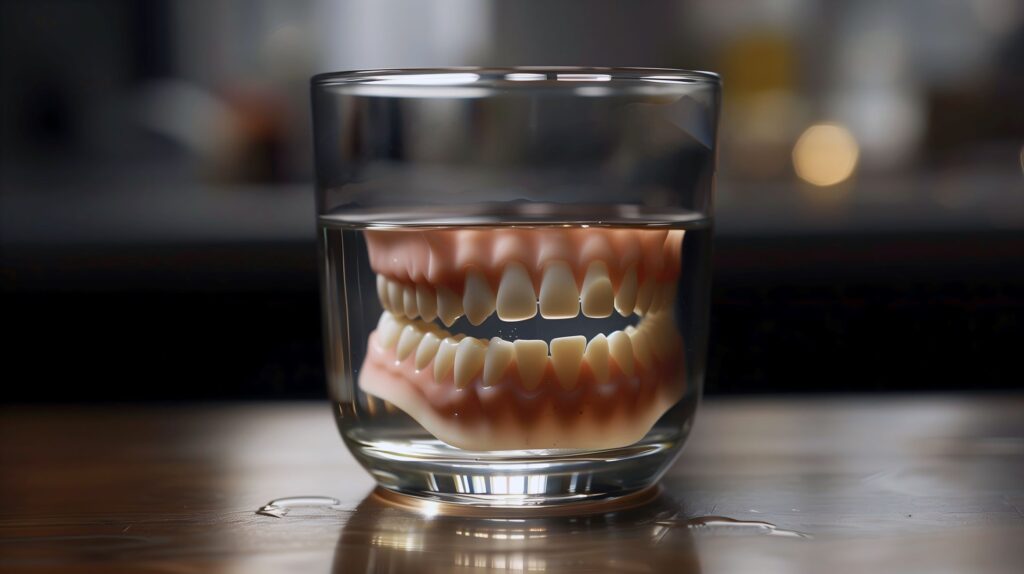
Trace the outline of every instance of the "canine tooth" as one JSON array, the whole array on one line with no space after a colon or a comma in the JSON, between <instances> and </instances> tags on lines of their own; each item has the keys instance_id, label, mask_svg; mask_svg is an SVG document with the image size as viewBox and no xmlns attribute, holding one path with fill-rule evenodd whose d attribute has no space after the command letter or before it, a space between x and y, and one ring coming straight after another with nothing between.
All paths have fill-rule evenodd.
<instances>
[{"instance_id":1,"label":"canine tooth","mask_svg":"<svg viewBox=\"0 0 1024 574\"><path fill-rule=\"evenodd\" d=\"M624 331L614 331L608 338L610 355L615 361L623 372L628 376L632 376L634 372L634 348L629 336Z\"/></svg>"},{"instance_id":2,"label":"canine tooth","mask_svg":"<svg viewBox=\"0 0 1024 574\"><path fill-rule=\"evenodd\" d=\"M440 342L434 361L434 381L441 382L453 368L455 359L458 342L451 338L446 338Z\"/></svg>"},{"instance_id":3,"label":"canine tooth","mask_svg":"<svg viewBox=\"0 0 1024 574\"><path fill-rule=\"evenodd\" d=\"M595 318L609 317L613 311L614 295L606 264L602 261L593 261L589 266L584 279L581 291L581 309L585 316Z\"/></svg>"},{"instance_id":4,"label":"canine tooth","mask_svg":"<svg viewBox=\"0 0 1024 574\"><path fill-rule=\"evenodd\" d=\"M557 377L562 386L567 389L572 389L576 385L586 345L586 338L582 336L573 336L553 339L550 344L551 352L551 361Z\"/></svg>"},{"instance_id":5,"label":"canine tooth","mask_svg":"<svg viewBox=\"0 0 1024 574\"><path fill-rule=\"evenodd\" d=\"M607 383L609 379L609 346L607 338L602 334L597 334L587 345L586 350L584 355L595 377L596 382L599 384Z\"/></svg>"},{"instance_id":6,"label":"canine tooth","mask_svg":"<svg viewBox=\"0 0 1024 574\"><path fill-rule=\"evenodd\" d=\"M548 344L542 340L532 340L520 339L513 342L514 349L516 354L517 369L523 386L527 389L532 389L539 385L544 374L548 359Z\"/></svg>"},{"instance_id":7,"label":"canine tooth","mask_svg":"<svg viewBox=\"0 0 1024 574\"><path fill-rule=\"evenodd\" d=\"M637 292L637 270L634 264L625 274L615 297L614 305L619 314L626 317L632 315L636 306Z\"/></svg>"},{"instance_id":8,"label":"canine tooth","mask_svg":"<svg viewBox=\"0 0 1024 574\"><path fill-rule=\"evenodd\" d=\"M428 332L423 337L417 349L415 357L415 365L416 369L422 369L434 359L441 341L439 337L433 332Z\"/></svg>"},{"instance_id":9,"label":"canine tooth","mask_svg":"<svg viewBox=\"0 0 1024 574\"><path fill-rule=\"evenodd\" d=\"M378 324L378 331L381 343L384 347L390 349L394 347L400 335L403 325L389 312L384 312Z\"/></svg>"},{"instance_id":10,"label":"canine tooth","mask_svg":"<svg viewBox=\"0 0 1024 574\"><path fill-rule=\"evenodd\" d=\"M571 269L565 261L553 261L545 270L540 290L540 313L545 318L561 319L576 317L579 311L579 293Z\"/></svg>"},{"instance_id":11,"label":"canine tooth","mask_svg":"<svg viewBox=\"0 0 1024 574\"><path fill-rule=\"evenodd\" d=\"M485 386L492 386L498 382L500 378L505 372L512 361L515 353L513 344L497 337L495 337L490 340L486 353L483 370L483 382Z\"/></svg>"},{"instance_id":12,"label":"canine tooth","mask_svg":"<svg viewBox=\"0 0 1024 574\"><path fill-rule=\"evenodd\" d=\"M404 313L403 289L401 284L396 281L388 280L388 287L387 285L389 303L390 305L389 309L394 313L399 315Z\"/></svg>"},{"instance_id":13,"label":"canine tooth","mask_svg":"<svg viewBox=\"0 0 1024 574\"><path fill-rule=\"evenodd\" d=\"M652 363L650 344L646 333L640 330L633 328L627 328L626 332L630 339L633 349L633 354L637 362L646 369L650 368Z\"/></svg>"},{"instance_id":14,"label":"canine tooth","mask_svg":"<svg viewBox=\"0 0 1024 574\"><path fill-rule=\"evenodd\" d=\"M383 308L390 310L390 302L388 296L388 282L385 276L378 274L376 277L376 286L378 298Z\"/></svg>"},{"instance_id":15,"label":"canine tooth","mask_svg":"<svg viewBox=\"0 0 1024 574\"><path fill-rule=\"evenodd\" d=\"M523 265L517 262L510 262L504 269L497 293L497 314L503 321L520 321L534 317L537 312L537 298L529 275Z\"/></svg>"},{"instance_id":16,"label":"canine tooth","mask_svg":"<svg viewBox=\"0 0 1024 574\"><path fill-rule=\"evenodd\" d=\"M410 319L418 316L418 311L416 298L416 294L414 286L405 286L403 292L403 306L405 315Z\"/></svg>"},{"instance_id":17,"label":"canine tooth","mask_svg":"<svg viewBox=\"0 0 1024 574\"><path fill-rule=\"evenodd\" d=\"M437 312L438 316L446 326L450 327L463 312L462 301L453 291L444 286L439 286L437 290Z\"/></svg>"},{"instance_id":18,"label":"canine tooth","mask_svg":"<svg viewBox=\"0 0 1024 574\"><path fill-rule=\"evenodd\" d=\"M417 347L423 337L423 333L417 329L414 325L408 324L402 329L396 349L396 358L401 361L410 356Z\"/></svg>"},{"instance_id":19,"label":"canine tooth","mask_svg":"<svg viewBox=\"0 0 1024 574\"><path fill-rule=\"evenodd\" d=\"M432 288L424 284L417 284L416 289L416 301L419 313L423 321L430 322L434 320L437 316L437 298Z\"/></svg>"},{"instance_id":20,"label":"canine tooth","mask_svg":"<svg viewBox=\"0 0 1024 574\"><path fill-rule=\"evenodd\" d=\"M654 284L655 283L653 279L649 279L642 282L637 293L636 306L635 312L639 315L644 315L648 310L650 306L653 294Z\"/></svg>"},{"instance_id":21,"label":"canine tooth","mask_svg":"<svg viewBox=\"0 0 1024 574\"><path fill-rule=\"evenodd\" d=\"M470 269L466 275L463 303L466 316L472 325L479 325L494 311L495 301L495 295L483 274L474 269Z\"/></svg>"},{"instance_id":22,"label":"canine tooth","mask_svg":"<svg viewBox=\"0 0 1024 574\"><path fill-rule=\"evenodd\" d=\"M458 388L464 388L480 371L484 364L486 352L486 345L479 340L473 337L467 337L459 342L456 350L454 366L454 374L455 386Z\"/></svg>"}]
</instances>

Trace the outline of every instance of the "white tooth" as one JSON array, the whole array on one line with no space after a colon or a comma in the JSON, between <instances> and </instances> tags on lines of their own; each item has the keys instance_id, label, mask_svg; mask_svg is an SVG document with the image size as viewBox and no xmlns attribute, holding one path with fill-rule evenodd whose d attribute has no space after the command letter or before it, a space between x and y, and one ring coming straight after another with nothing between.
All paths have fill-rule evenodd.
<instances>
[{"instance_id":1,"label":"white tooth","mask_svg":"<svg viewBox=\"0 0 1024 574\"><path fill-rule=\"evenodd\" d=\"M648 339L650 347L655 357L662 361L666 361L671 358L672 354L678 351L676 347L676 339L674 336L674 330L672 326L672 318L660 315L656 317L651 317L656 321L652 321L648 333Z\"/></svg>"},{"instance_id":2,"label":"white tooth","mask_svg":"<svg viewBox=\"0 0 1024 574\"><path fill-rule=\"evenodd\" d=\"M408 323L402 330L398 342L396 350L396 357L400 362L410 356L417 347L423 337L423 333L414 326Z\"/></svg>"},{"instance_id":3,"label":"white tooth","mask_svg":"<svg viewBox=\"0 0 1024 574\"><path fill-rule=\"evenodd\" d=\"M497 337L491 339L487 349L483 371L483 382L485 386L492 386L498 382L500 378L506 371L513 359L515 353L513 344Z\"/></svg>"},{"instance_id":4,"label":"white tooth","mask_svg":"<svg viewBox=\"0 0 1024 574\"><path fill-rule=\"evenodd\" d=\"M654 283L652 298L647 314L653 314L661 310L665 306L666 300L669 296L669 292L672 285L671 283Z\"/></svg>"},{"instance_id":5,"label":"white tooth","mask_svg":"<svg viewBox=\"0 0 1024 574\"><path fill-rule=\"evenodd\" d=\"M458 343L455 356L454 371L455 386L458 388L463 388L478 374L483 367L486 353L486 345L478 339L471 337L466 337Z\"/></svg>"},{"instance_id":6,"label":"white tooth","mask_svg":"<svg viewBox=\"0 0 1024 574\"><path fill-rule=\"evenodd\" d=\"M463 312L462 301L453 291L444 286L439 286L437 290L437 312L438 316L446 326L450 327Z\"/></svg>"},{"instance_id":7,"label":"white tooth","mask_svg":"<svg viewBox=\"0 0 1024 574\"><path fill-rule=\"evenodd\" d=\"M585 353L585 357L595 377L595 381L599 384L607 383L609 379L609 346L607 338L602 334L597 334L587 345Z\"/></svg>"},{"instance_id":8,"label":"white tooth","mask_svg":"<svg viewBox=\"0 0 1024 574\"><path fill-rule=\"evenodd\" d=\"M626 332L631 341L633 349L633 354L637 362L646 369L650 369L652 359L651 355L650 344L646 333L633 327L627 327Z\"/></svg>"},{"instance_id":9,"label":"white tooth","mask_svg":"<svg viewBox=\"0 0 1024 574\"><path fill-rule=\"evenodd\" d=\"M381 343L385 348L390 349L394 347L400 335L403 326L390 312L384 312L378 324L378 331Z\"/></svg>"},{"instance_id":10,"label":"white tooth","mask_svg":"<svg viewBox=\"0 0 1024 574\"><path fill-rule=\"evenodd\" d=\"M634 372L634 350L629 335L622 331L614 331L608 338L610 354L615 361L626 376L632 376Z\"/></svg>"},{"instance_id":11,"label":"white tooth","mask_svg":"<svg viewBox=\"0 0 1024 574\"><path fill-rule=\"evenodd\" d=\"M388 297L390 306L389 309L398 316L404 313L403 291L402 286L398 281L388 280Z\"/></svg>"},{"instance_id":12,"label":"white tooth","mask_svg":"<svg viewBox=\"0 0 1024 574\"><path fill-rule=\"evenodd\" d=\"M634 264L625 274L615 297L615 307L619 314L626 317L632 315L636 306L637 292L637 272L636 267Z\"/></svg>"},{"instance_id":13,"label":"white tooth","mask_svg":"<svg viewBox=\"0 0 1024 574\"><path fill-rule=\"evenodd\" d=\"M586 338L582 336L572 336L553 339L550 344L552 364L557 377L562 386L567 389L572 389L576 384L586 345Z\"/></svg>"},{"instance_id":14,"label":"white tooth","mask_svg":"<svg viewBox=\"0 0 1024 574\"><path fill-rule=\"evenodd\" d=\"M554 261L547 266L542 281L540 291L540 313L545 318L558 319L571 318L577 316L579 309L579 293L571 270L568 264L562 261Z\"/></svg>"},{"instance_id":15,"label":"white tooth","mask_svg":"<svg viewBox=\"0 0 1024 574\"><path fill-rule=\"evenodd\" d=\"M456 352L458 341L452 338L446 338L440 342L434 362L434 380L439 383L445 378L452 369L455 361Z\"/></svg>"},{"instance_id":16,"label":"white tooth","mask_svg":"<svg viewBox=\"0 0 1024 574\"><path fill-rule=\"evenodd\" d=\"M581 291L581 309L585 316L595 318L609 317L613 311L614 295L606 264L602 261L593 261L589 266L584 279Z\"/></svg>"},{"instance_id":17,"label":"white tooth","mask_svg":"<svg viewBox=\"0 0 1024 574\"><path fill-rule=\"evenodd\" d=\"M441 341L439 337L433 332L429 332L424 335L417 349L415 357L415 365L416 369L420 370L427 366L436 354Z\"/></svg>"},{"instance_id":18,"label":"white tooth","mask_svg":"<svg viewBox=\"0 0 1024 574\"><path fill-rule=\"evenodd\" d=\"M434 320L437 316L437 299L435 294L429 286L424 284L417 284L416 289L416 301L420 317L423 321L430 322Z\"/></svg>"},{"instance_id":19,"label":"white tooth","mask_svg":"<svg viewBox=\"0 0 1024 574\"><path fill-rule=\"evenodd\" d=\"M519 262L511 262L505 267L497 293L497 314L503 321L520 321L534 317L537 312L537 299L532 282L525 268Z\"/></svg>"},{"instance_id":20,"label":"white tooth","mask_svg":"<svg viewBox=\"0 0 1024 574\"><path fill-rule=\"evenodd\" d=\"M386 309L390 310L390 302L388 296L388 290L387 286L388 282L385 276L380 274L376 276L376 285L378 298L382 306Z\"/></svg>"},{"instance_id":21,"label":"white tooth","mask_svg":"<svg viewBox=\"0 0 1024 574\"><path fill-rule=\"evenodd\" d=\"M651 302L655 281L652 279L647 279L641 284L637 294L636 307L636 313L639 315L643 315L647 312Z\"/></svg>"},{"instance_id":22,"label":"white tooth","mask_svg":"<svg viewBox=\"0 0 1024 574\"><path fill-rule=\"evenodd\" d=\"M539 385L544 374L548 360L548 344L542 340L530 340L520 339L513 342L516 355L517 368L522 384L528 391Z\"/></svg>"},{"instance_id":23,"label":"white tooth","mask_svg":"<svg viewBox=\"0 0 1024 574\"><path fill-rule=\"evenodd\" d=\"M416 292L414 286L405 286L403 292L403 306L405 315L410 319L418 316L418 311L416 299Z\"/></svg>"},{"instance_id":24,"label":"white tooth","mask_svg":"<svg viewBox=\"0 0 1024 574\"><path fill-rule=\"evenodd\" d=\"M466 275L463 303L466 316L472 325L480 325L495 309L495 295L483 274L474 269L470 269Z\"/></svg>"}]
</instances>

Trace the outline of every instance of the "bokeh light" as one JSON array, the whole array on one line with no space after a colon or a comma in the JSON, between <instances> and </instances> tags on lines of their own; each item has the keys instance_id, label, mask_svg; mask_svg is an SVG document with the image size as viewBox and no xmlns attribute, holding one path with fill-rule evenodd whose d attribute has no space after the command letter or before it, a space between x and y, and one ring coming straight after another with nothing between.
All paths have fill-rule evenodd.
<instances>
[{"instance_id":1,"label":"bokeh light","mask_svg":"<svg viewBox=\"0 0 1024 574\"><path fill-rule=\"evenodd\" d=\"M793 149L793 163L797 176L810 184L823 187L835 185L846 180L854 173L859 157L859 146L849 130L842 125L829 123L811 125L799 137Z\"/></svg>"}]
</instances>

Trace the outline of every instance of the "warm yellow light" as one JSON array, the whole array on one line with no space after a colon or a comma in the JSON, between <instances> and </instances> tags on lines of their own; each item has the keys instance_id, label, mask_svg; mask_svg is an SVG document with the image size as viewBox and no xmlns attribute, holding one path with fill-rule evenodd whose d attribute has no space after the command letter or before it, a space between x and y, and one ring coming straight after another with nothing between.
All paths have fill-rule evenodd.
<instances>
[{"instance_id":1,"label":"warm yellow light","mask_svg":"<svg viewBox=\"0 0 1024 574\"><path fill-rule=\"evenodd\" d=\"M793 164L798 177L816 186L830 186L843 182L853 174L859 157L859 147L851 132L841 125L825 123L810 126L798 139L793 150Z\"/></svg>"}]
</instances>

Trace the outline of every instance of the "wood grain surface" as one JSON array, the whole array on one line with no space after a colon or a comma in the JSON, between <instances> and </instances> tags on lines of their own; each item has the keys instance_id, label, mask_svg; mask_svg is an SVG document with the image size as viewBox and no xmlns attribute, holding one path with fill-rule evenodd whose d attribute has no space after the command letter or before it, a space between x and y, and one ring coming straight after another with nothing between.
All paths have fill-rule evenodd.
<instances>
[{"instance_id":1,"label":"wood grain surface","mask_svg":"<svg viewBox=\"0 0 1024 574\"><path fill-rule=\"evenodd\" d=\"M7 406L0 411L0 572L475 572L479 571L620 572L1024 572L1024 396L742 398L705 402L687 449L663 480L658 498L639 508L587 516L541 516L513 519L455 517L393 506L372 495L373 483L342 446L326 403L264 403L205 405ZM296 508L281 518L254 512L273 498L318 494L338 499L338 505Z\"/></svg>"}]
</instances>

